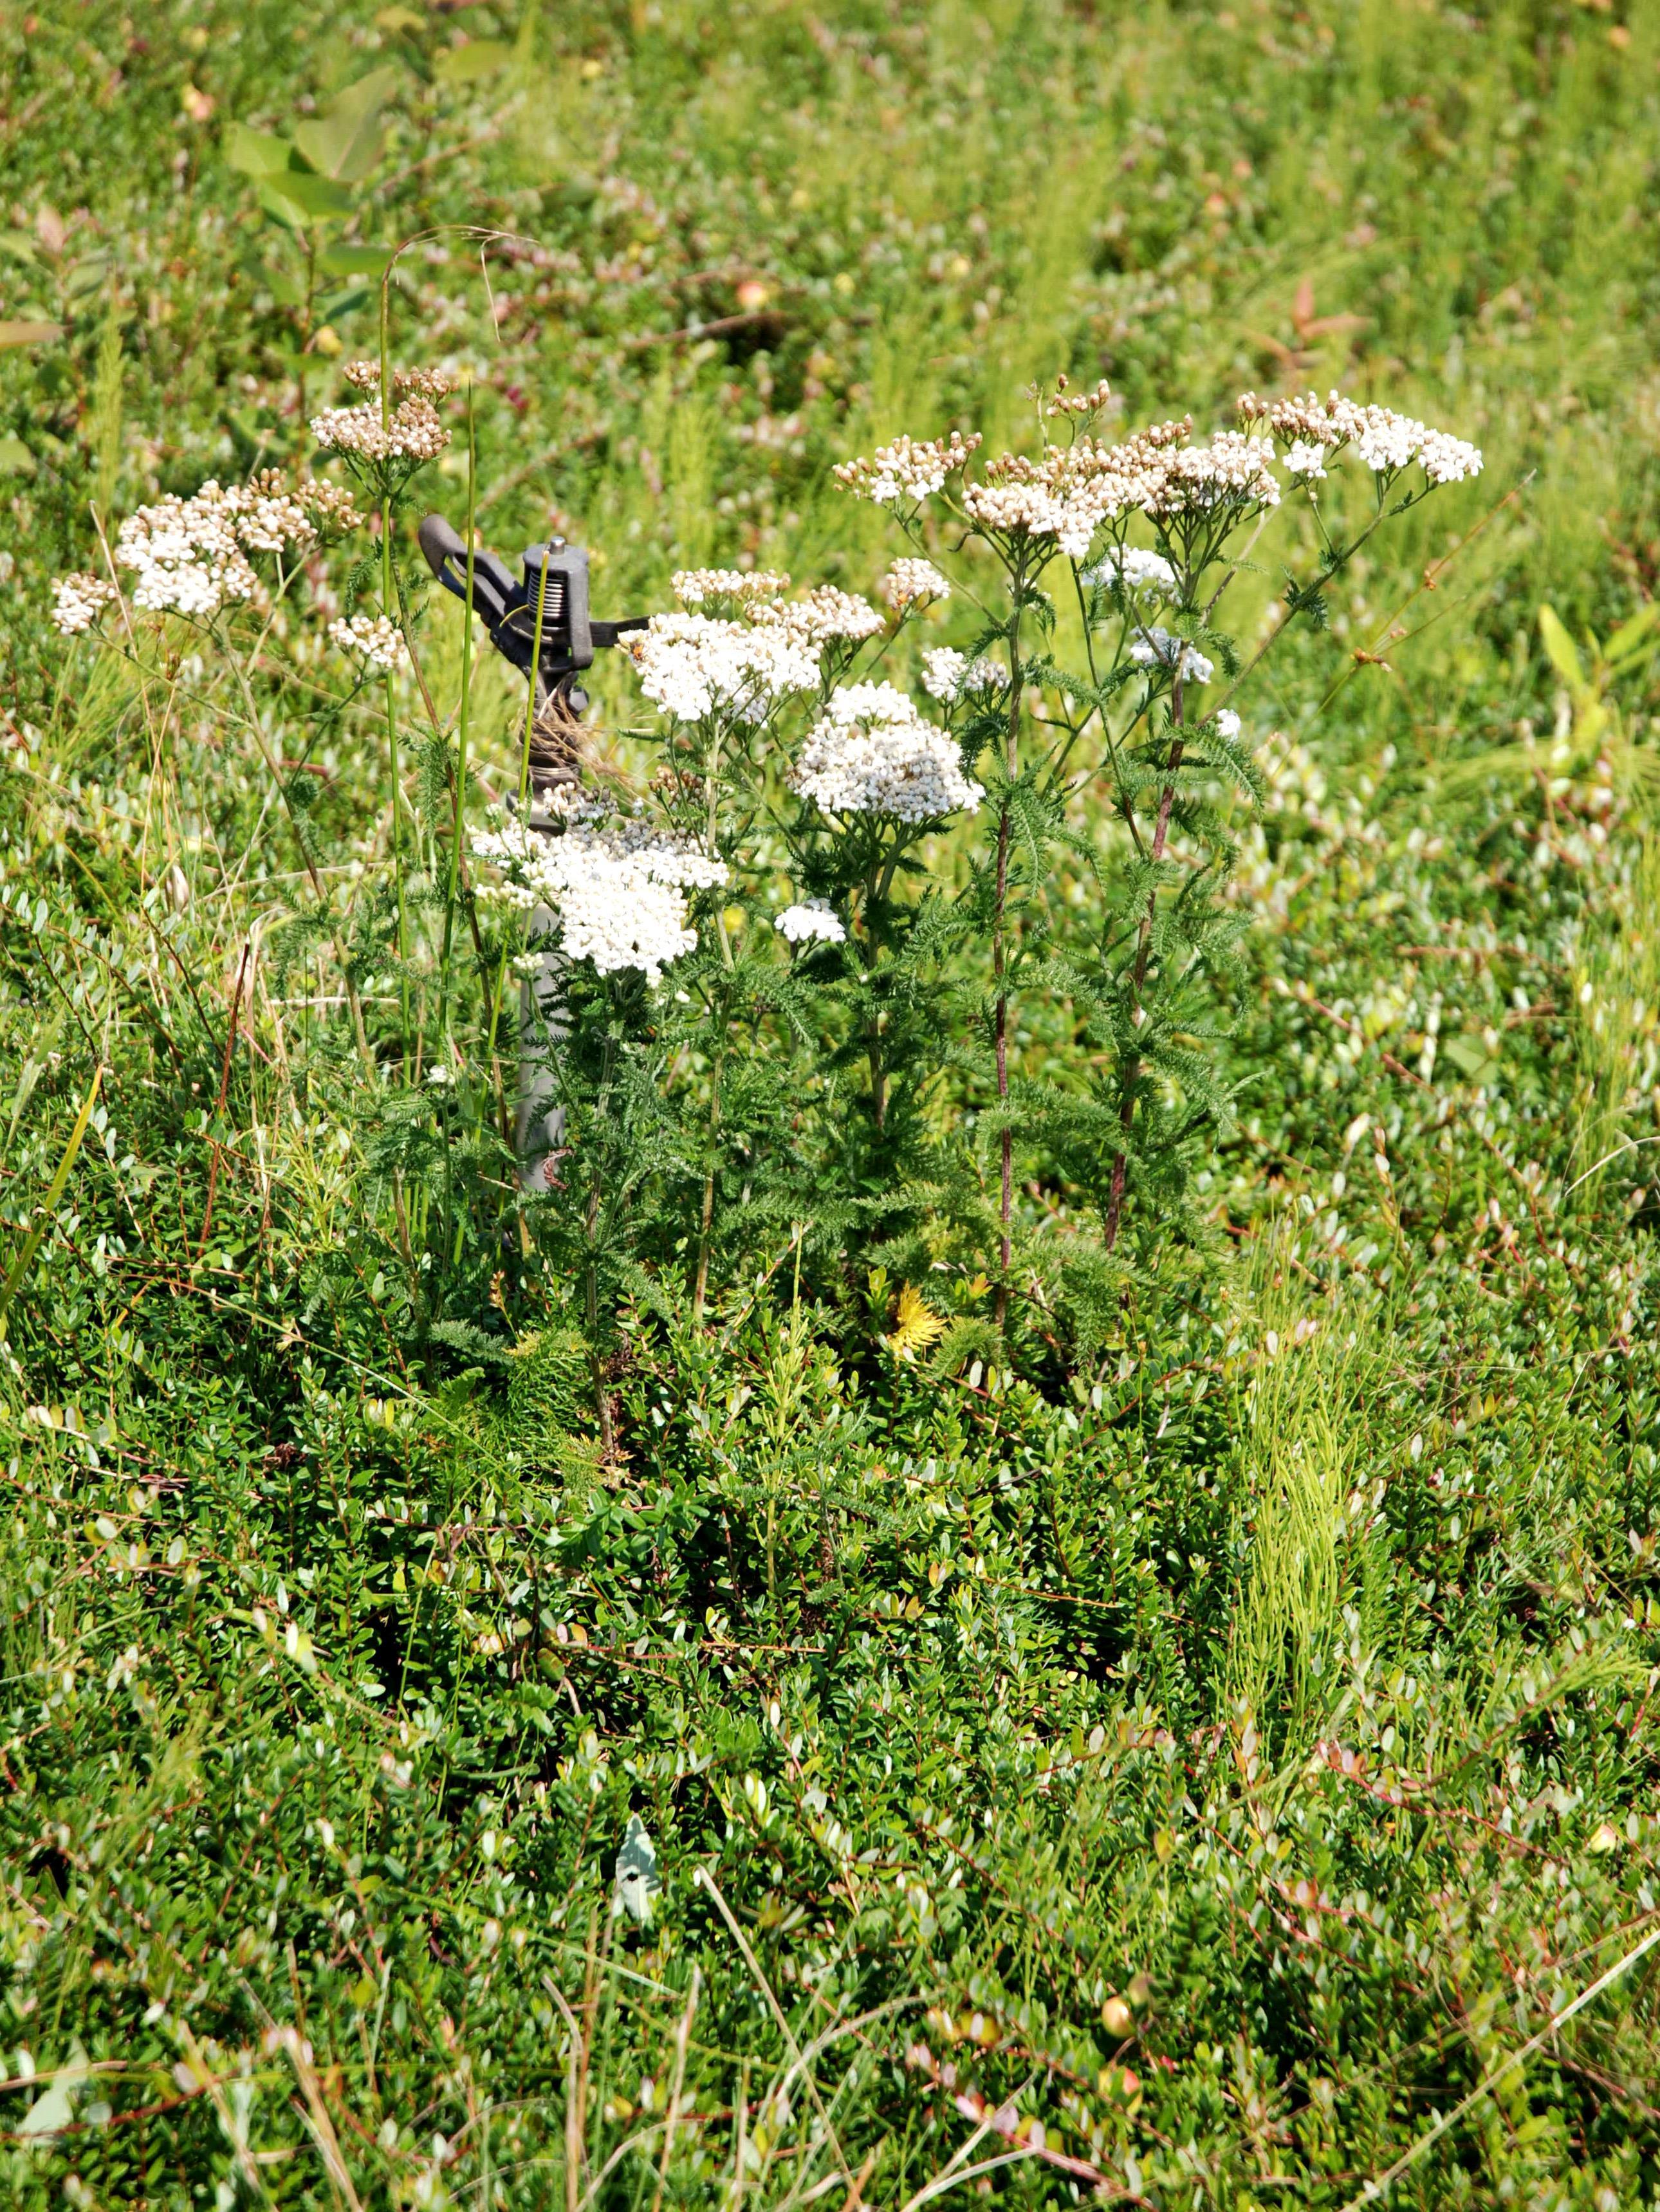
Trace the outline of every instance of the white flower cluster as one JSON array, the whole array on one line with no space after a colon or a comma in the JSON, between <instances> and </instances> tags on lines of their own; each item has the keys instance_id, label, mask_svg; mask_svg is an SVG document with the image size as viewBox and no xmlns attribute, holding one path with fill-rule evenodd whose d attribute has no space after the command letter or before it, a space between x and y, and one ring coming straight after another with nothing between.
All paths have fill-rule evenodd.
<instances>
[{"instance_id":1,"label":"white flower cluster","mask_svg":"<svg viewBox=\"0 0 1660 2212\"><path fill-rule=\"evenodd\" d=\"M451 388L451 380L440 371L393 371L392 406L383 422L379 364L358 361L346 366L345 379L354 388L376 395L358 406L325 410L310 420L311 433L323 448L341 453L350 464L362 468L388 464L417 465L436 458L450 443L450 434L439 418L435 403Z\"/></svg>"},{"instance_id":2,"label":"white flower cluster","mask_svg":"<svg viewBox=\"0 0 1660 2212\"><path fill-rule=\"evenodd\" d=\"M473 853L501 867L507 880L488 896L525 910L544 902L557 914L562 949L570 960L588 960L600 975L635 968L655 988L666 965L696 948L697 934L686 921L685 892L724 885L729 874L725 863L661 839L643 822L634 818L608 826L578 816L556 835L543 835L514 819L473 838Z\"/></svg>"},{"instance_id":3,"label":"white flower cluster","mask_svg":"<svg viewBox=\"0 0 1660 2212\"><path fill-rule=\"evenodd\" d=\"M970 692L985 692L999 688L1006 679L995 664L982 657L970 662L965 655L954 648L942 647L927 651L922 657L922 686L933 698L946 705L954 703Z\"/></svg>"},{"instance_id":4,"label":"white flower cluster","mask_svg":"<svg viewBox=\"0 0 1660 2212\"><path fill-rule=\"evenodd\" d=\"M1128 546L1109 551L1099 563L1082 574L1081 580L1086 585L1104 587L1116 584L1126 593L1154 598L1168 596L1174 592L1177 580L1176 570L1166 558L1150 550Z\"/></svg>"},{"instance_id":5,"label":"white flower cluster","mask_svg":"<svg viewBox=\"0 0 1660 2212\"><path fill-rule=\"evenodd\" d=\"M392 397L395 402L414 396L435 403L454 388L455 380L447 370L395 368L392 370ZM355 389L378 396L381 387L381 367L377 360L359 359L346 364L342 372L345 380Z\"/></svg>"},{"instance_id":6,"label":"white flower cluster","mask_svg":"<svg viewBox=\"0 0 1660 2212\"><path fill-rule=\"evenodd\" d=\"M1000 480L988 480L964 487L964 505L970 515L986 530L997 535L1054 538L1061 551L1075 559L1084 558L1103 514L1095 500L1067 495L1034 470L1030 475L1006 472ZM1021 458L1005 456L1006 462Z\"/></svg>"},{"instance_id":7,"label":"white flower cluster","mask_svg":"<svg viewBox=\"0 0 1660 2212\"><path fill-rule=\"evenodd\" d=\"M1317 441L1298 439L1292 441L1284 456L1284 464L1289 475L1301 481L1325 479L1327 473L1324 465L1329 449Z\"/></svg>"},{"instance_id":8,"label":"white flower cluster","mask_svg":"<svg viewBox=\"0 0 1660 2212\"><path fill-rule=\"evenodd\" d=\"M780 700L792 692L815 690L818 682L818 658L807 643L781 623L748 624L690 614L652 616L647 630L631 634L620 641L635 662L643 693L675 720L695 723L722 710L751 725L763 722Z\"/></svg>"},{"instance_id":9,"label":"white flower cluster","mask_svg":"<svg viewBox=\"0 0 1660 2212\"><path fill-rule=\"evenodd\" d=\"M101 609L115 599L115 591L109 583L90 574L79 571L53 580L54 603L52 619L59 634L67 637L82 634L92 626Z\"/></svg>"},{"instance_id":10,"label":"white flower cluster","mask_svg":"<svg viewBox=\"0 0 1660 2212\"><path fill-rule=\"evenodd\" d=\"M404 649L402 630L384 614L372 617L356 613L349 619L338 619L330 623L328 634L332 641L346 653L360 655L374 667L389 671L398 665Z\"/></svg>"},{"instance_id":11,"label":"white flower cluster","mask_svg":"<svg viewBox=\"0 0 1660 2212\"><path fill-rule=\"evenodd\" d=\"M859 642L879 632L884 626L881 616L867 600L830 586L820 586L798 601L777 600L753 610L750 618L757 628L776 629L801 647L817 650L835 641Z\"/></svg>"},{"instance_id":12,"label":"white flower cluster","mask_svg":"<svg viewBox=\"0 0 1660 2212\"><path fill-rule=\"evenodd\" d=\"M1225 708L1219 710L1213 719L1214 729L1225 742L1231 744L1238 738L1242 726L1240 715L1231 708Z\"/></svg>"},{"instance_id":13,"label":"white flower cluster","mask_svg":"<svg viewBox=\"0 0 1660 2212\"><path fill-rule=\"evenodd\" d=\"M908 696L886 683L852 684L832 693L797 763L792 779L795 788L830 814L873 813L914 823L938 818L959 809L976 811L984 790L964 774L958 748L947 732L921 718Z\"/></svg>"},{"instance_id":14,"label":"white flower cluster","mask_svg":"<svg viewBox=\"0 0 1660 2212\"><path fill-rule=\"evenodd\" d=\"M1165 454L1161 482L1143 509L1158 520L1185 514L1207 514L1228 507L1250 511L1274 507L1280 497L1280 485L1268 467L1273 450L1264 441L1237 431L1223 431L1201 444L1176 447Z\"/></svg>"},{"instance_id":15,"label":"white flower cluster","mask_svg":"<svg viewBox=\"0 0 1660 2212\"><path fill-rule=\"evenodd\" d=\"M187 500L172 495L137 510L121 526L114 551L118 564L136 573L132 603L142 609L208 619L228 602L248 600L258 582L246 556L249 551L306 551L323 534L355 526L360 520L349 495L334 486L312 482L293 483L267 471L241 486L227 489L210 479Z\"/></svg>"},{"instance_id":16,"label":"white flower cluster","mask_svg":"<svg viewBox=\"0 0 1660 2212\"><path fill-rule=\"evenodd\" d=\"M151 611L173 611L207 620L228 601L246 601L253 595L257 580L237 536L238 495L210 480L187 501L169 495L154 505L140 507L122 524L114 551L117 562L136 572L133 604Z\"/></svg>"},{"instance_id":17,"label":"white flower cluster","mask_svg":"<svg viewBox=\"0 0 1660 2212\"><path fill-rule=\"evenodd\" d=\"M1142 667L1156 665L1174 672L1183 683L1208 684L1213 672L1213 663L1189 643L1158 625L1141 631L1129 646L1130 658Z\"/></svg>"},{"instance_id":18,"label":"white flower cluster","mask_svg":"<svg viewBox=\"0 0 1660 2212\"><path fill-rule=\"evenodd\" d=\"M878 586L879 595L892 610L901 613L909 606L931 601L943 602L951 597L950 583L931 562L919 558L899 558L893 562Z\"/></svg>"},{"instance_id":19,"label":"white flower cluster","mask_svg":"<svg viewBox=\"0 0 1660 2212\"><path fill-rule=\"evenodd\" d=\"M1334 391L1323 403L1313 393L1269 403L1247 392L1239 402L1239 412L1246 420L1265 423L1274 436L1292 441L1285 462L1292 474L1307 477L1324 476L1323 459L1350 446L1367 469L1389 478L1417 461L1432 485L1455 483L1474 477L1482 471L1482 453L1472 444L1384 407L1359 404Z\"/></svg>"},{"instance_id":20,"label":"white flower cluster","mask_svg":"<svg viewBox=\"0 0 1660 2212\"><path fill-rule=\"evenodd\" d=\"M793 945L806 942L843 943L846 938L845 927L830 904L824 900L812 899L788 906L775 917L774 927Z\"/></svg>"},{"instance_id":21,"label":"white flower cluster","mask_svg":"<svg viewBox=\"0 0 1660 2212\"><path fill-rule=\"evenodd\" d=\"M700 568L674 572L671 580L675 598L683 608L696 609L711 599L742 603L775 599L789 587L789 575L775 572Z\"/></svg>"},{"instance_id":22,"label":"white flower cluster","mask_svg":"<svg viewBox=\"0 0 1660 2212\"><path fill-rule=\"evenodd\" d=\"M835 467L836 480L856 495L882 506L913 502L942 489L946 476L963 468L982 441L976 433L966 437L953 430L947 439L920 441L903 434L867 459L861 457Z\"/></svg>"}]
</instances>

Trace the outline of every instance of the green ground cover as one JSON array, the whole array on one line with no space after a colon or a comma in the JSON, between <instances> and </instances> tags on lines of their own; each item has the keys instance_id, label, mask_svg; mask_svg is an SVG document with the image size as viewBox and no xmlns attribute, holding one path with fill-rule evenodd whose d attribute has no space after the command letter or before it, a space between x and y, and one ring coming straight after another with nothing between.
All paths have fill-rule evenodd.
<instances>
[{"instance_id":1,"label":"green ground cover","mask_svg":"<svg viewBox=\"0 0 1660 2212\"><path fill-rule=\"evenodd\" d=\"M1022 2203L1624 2206L1660 2197L1660 33L1651 14L1591 5L185 5L123 12L100 0L0 16L0 2190L18 2206L672 2205L885 2209L988 2192ZM243 694L181 624L147 659L52 628L50 584L161 495L317 459L306 420L375 353L381 255L396 361L471 377L420 495L514 550L555 524L591 547L603 615L669 605L672 571L710 562L867 592L901 545L831 467L906 429L1029 442L1027 385L1109 378L1126 428L1189 410L1204 428L1246 390L1341 387L1444 425L1483 448L1474 483L1381 532L1240 699L1261 790L1230 815L1238 966L1202 981L1208 1066L1235 1097L1182 1147L1168 1206L1146 1184L1104 1254L1101 1146L1075 1137L1091 1069L1109 1055L1063 964L1097 907L1090 854L1122 854L1101 787L1079 793L1016 908L1013 1261L997 1255L985 963L968 938L943 939L891 1004L921 1042L968 1009L887 1152L841 1006L798 1034L778 986L721 1090L670 991L608 1237L520 1205L489 1088L503 939L483 922L440 972L455 756L406 679L396 878L383 693L292 654ZM469 806L515 781L523 690L488 659L469 662ZM595 672L594 744L604 772L643 791L662 759L614 656ZM1239 581L1248 652L1286 610L1286 573L1318 556L1305 516L1278 517ZM443 725L465 665L450 602L410 611ZM377 601L380 549L305 584L313 609ZM745 959L790 969L747 888L729 923ZM452 1023L475 1111L427 1080ZM972 915L966 830L927 848ZM960 596L915 626L932 645L976 643Z\"/></svg>"}]
</instances>

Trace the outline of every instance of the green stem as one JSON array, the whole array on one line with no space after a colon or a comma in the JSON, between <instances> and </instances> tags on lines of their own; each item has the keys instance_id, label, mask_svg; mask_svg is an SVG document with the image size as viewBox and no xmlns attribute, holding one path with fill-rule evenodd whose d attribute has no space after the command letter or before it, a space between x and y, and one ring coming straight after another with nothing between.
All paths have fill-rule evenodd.
<instances>
[{"instance_id":1,"label":"green stem","mask_svg":"<svg viewBox=\"0 0 1660 2212\"><path fill-rule=\"evenodd\" d=\"M476 452L473 389L470 381L467 396L467 438L466 593L464 604L459 704L451 831L451 852L447 882L441 971L440 1039L447 1036L455 916L459 891L468 756L470 694L472 651L472 599L475 570L476 500Z\"/></svg>"},{"instance_id":2,"label":"green stem","mask_svg":"<svg viewBox=\"0 0 1660 2212\"><path fill-rule=\"evenodd\" d=\"M1140 1056L1133 1051L1125 1062L1120 1112L1122 1140L1115 1156L1104 1228L1104 1243L1109 1252L1114 1248L1121 1224L1127 1176L1128 1143L1135 1112L1141 1067ZM1171 702L1172 733L1149 856L1155 867L1163 858L1175 793L1175 780L1182 763L1184 739L1184 691L1179 647ZM1155 916L1157 883L1151 888L1139 927L1137 951L1131 979L1132 1018L1141 1011Z\"/></svg>"},{"instance_id":3,"label":"green stem","mask_svg":"<svg viewBox=\"0 0 1660 2212\"><path fill-rule=\"evenodd\" d=\"M401 777L393 669L387 668L385 683L391 786L391 837L396 892L403 1058L407 1073L410 1042L407 923L400 815ZM383 488L380 507L381 600L383 614L391 621L397 602L392 574L392 502L390 492ZM383 428L389 428L392 410L391 374L389 362L389 289L383 279L380 299L380 401Z\"/></svg>"},{"instance_id":4,"label":"green stem","mask_svg":"<svg viewBox=\"0 0 1660 2212\"><path fill-rule=\"evenodd\" d=\"M1012 823L1006 788L999 815L994 917L994 1039L997 1098L1005 1116L1000 1146L1000 1278L995 1302L994 1323L1000 1330L1006 1325L1012 1249L1012 1133L1006 1115L1009 1091L1007 1060L1006 900ZM1008 626L1011 688L1004 764L1006 784L1012 784L1018 771L1018 719L1023 684L1019 653L1020 597L1024 586L1024 570L1018 565L1012 579L1015 605Z\"/></svg>"}]
</instances>

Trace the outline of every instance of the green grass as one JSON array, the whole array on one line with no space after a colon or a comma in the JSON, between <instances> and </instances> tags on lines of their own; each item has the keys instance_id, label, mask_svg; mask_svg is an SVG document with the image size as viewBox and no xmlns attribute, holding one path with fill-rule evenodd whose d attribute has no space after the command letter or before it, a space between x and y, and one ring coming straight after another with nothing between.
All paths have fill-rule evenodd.
<instances>
[{"instance_id":1,"label":"green grass","mask_svg":"<svg viewBox=\"0 0 1660 2212\"><path fill-rule=\"evenodd\" d=\"M1390 2190L1391 2204L1614 2208L1660 2197L1656 1952L1552 2034L1550 2018L1659 1927L1660 1389L1654 1358L1660 1144L1660 855L1652 641L1608 641L1656 592L1658 28L1651 11L1560 5L947 6L161 7L136 16L91 0L0 22L3 315L58 332L0 349L0 1281L15 1275L0 1364L0 1810L4 2200L37 2206L912 2207L937 2179L1034 2206L1107 2192L1161 2206L1347 2205L1482 2086ZM599 613L660 607L677 566L740 558L865 590L893 547L829 467L898 428L1022 437L1031 379L1110 377L1127 420L1220 417L1237 390L1343 384L1481 441L1481 483L1409 518L1335 593L1331 631L1290 635L1251 705L1271 793L1243 837L1244 963L1224 1060L1241 1119L1201 1164L1202 1238L1146 1237L1096 1340L1028 1318L995 1346L966 1266L918 1278L955 1328L907 1360L890 1346L899 1290L775 1224L721 1245L709 1328L690 1322L683 1255L658 1248L600 1345L518 1240L475 1238L441 1316L399 1249L393 1186L447 1220L426 1107L392 1111L362 1082L295 835L249 734L49 628L48 580L99 562L93 519L310 452L302 420L378 343L372 287L307 266L232 155L231 125L286 134L378 66L393 69L386 141L328 239L417 246L392 289L394 356L474 372L482 526L510 551L560 523L592 549ZM384 726L345 716L312 735L301 817L366 979L389 936ZM516 779L523 692L481 660L471 738L496 788ZM661 1886L648 1928L611 1909L629 1814L654 1839ZM649 772L628 684L597 671L595 722L619 771ZM1066 1006L1020 1001L1018 1064L1064 1072L1077 1040ZM423 614L423 667L446 711L459 689L460 630L447 603ZM1024 1228L1069 1237L1078 1194L1035 1154ZM1247 633L1302 544L1265 539ZM621 1459L595 1437L594 1361L616 1398ZM366 988L388 1063L397 992ZM44 1212L100 1066L86 1135ZM429 481L462 514L453 454Z\"/></svg>"}]
</instances>

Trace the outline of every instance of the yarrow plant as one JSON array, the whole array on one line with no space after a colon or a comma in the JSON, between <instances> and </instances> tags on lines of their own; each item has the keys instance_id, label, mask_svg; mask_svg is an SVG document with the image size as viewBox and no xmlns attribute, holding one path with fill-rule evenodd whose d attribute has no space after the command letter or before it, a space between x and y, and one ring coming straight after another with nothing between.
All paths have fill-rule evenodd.
<instances>
[{"instance_id":1,"label":"yarrow plant","mask_svg":"<svg viewBox=\"0 0 1660 2212\"><path fill-rule=\"evenodd\" d=\"M587 805L565 799L562 830L550 836L508 817L473 839L473 850L499 870L498 881L481 892L481 898L530 914L540 904L548 908L559 947L568 960L589 962L599 977L633 969L654 988L666 966L696 949L697 932L687 921L685 892L723 886L729 873L723 861L660 836L640 816L613 817L602 802Z\"/></svg>"},{"instance_id":2,"label":"yarrow plant","mask_svg":"<svg viewBox=\"0 0 1660 2212\"><path fill-rule=\"evenodd\" d=\"M172 495L138 509L121 524L113 550L116 568L131 573L131 605L138 610L209 622L224 608L255 599L260 583L250 557L262 553L280 556L278 574L318 544L359 526L361 520L347 490L320 480L291 481L269 470L237 486L224 487L211 478L187 499ZM62 635L84 633L118 595L112 582L76 573L54 584L54 620Z\"/></svg>"},{"instance_id":3,"label":"yarrow plant","mask_svg":"<svg viewBox=\"0 0 1660 2212\"><path fill-rule=\"evenodd\" d=\"M886 683L851 684L830 693L791 775L794 787L829 816L871 815L912 825L937 821L954 812L976 810L984 790L963 772L960 750L947 732L920 714L909 696Z\"/></svg>"},{"instance_id":4,"label":"yarrow plant","mask_svg":"<svg viewBox=\"0 0 1660 2212\"><path fill-rule=\"evenodd\" d=\"M1287 497L1319 501L1314 573L1287 590L1284 616L1321 620L1324 590L1377 526L1481 465L1476 448L1407 417L1343 400L1240 401L1237 424L1201 434L1183 416L1110 441L1096 434L1110 396L1061 386L1039 398L1036 449L983 457L977 436L902 437L836 471L847 491L889 512L910 544L866 599L836 585L800 591L769 570L686 569L673 579L680 606L623 641L664 746L646 815L573 818L550 836L503 822L472 847L569 962L576 1032L547 1031L551 1058L581 1059L582 969L635 995L603 998L607 1052L587 1056L617 1096L617 1049L700 1066L701 1130L681 1123L687 1165L701 1157L690 1278L694 1313L704 1310L727 1172L743 1158L739 1205L753 1201L759 1076L786 1034L810 1042L819 1080L838 1093L860 1071L865 1115L836 1123L842 1170L819 1157L818 1177L846 1172L845 1231L861 1222L876 1250L908 1237L989 1268L1000 1327L1023 1282L1041 1298L1053 1243L1018 1219L1014 1197L1039 1153L1093 1208L1098 1254L1115 1252L1133 1202L1147 1224L1179 1223L1195 1139L1229 1118L1205 1045L1243 916L1222 896L1233 852L1229 811L1254 802L1257 778L1235 696L1249 672L1219 619L1231 586ZM1090 1047L1063 1083L1016 1066L1014 1003L1040 976L1076 1007ZM1094 908L1060 915L1049 884L1060 854L1100 886ZM1335 465L1347 459L1372 489L1370 508L1342 535ZM989 1203L970 1155L952 1152L951 1100L992 1154ZM968 606L961 643L910 643L915 625ZM754 912L789 954L787 984L744 918ZM780 1079L779 1124L799 1125L802 1091ZM1086 791L1099 783L1110 799L1104 832Z\"/></svg>"},{"instance_id":5,"label":"yarrow plant","mask_svg":"<svg viewBox=\"0 0 1660 2212\"><path fill-rule=\"evenodd\" d=\"M426 1213L405 1206L406 1182L443 1160L443 1267L463 1249L453 1173L459 1132L477 1147L512 1139L501 1046L513 976L521 986L520 1173L532 1122L543 1131L517 1232L522 1255L541 1240L559 1279L581 1283L601 1433L609 1436L604 1349L620 1301L646 1296L642 1238L682 1256L694 1319L771 1222L839 1269L849 1255L984 1281L998 1341L1024 1316L1065 1315L1079 1341L1104 1335L1123 1283L1125 1227L1180 1228L1197 1140L1230 1116L1207 1048L1246 903L1225 898L1237 813L1254 804L1259 776L1237 699L1251 671L1224 624L1227 597L1264 532L1299 501L1318 550L1266 630L1258 660L1297 618L1321 621L1326 589L1377 528L1481 469L1480 452L1453 434L1343 396L1240 400L1236 422L1201 433L1185 416L1108 437L1106 391L1039 392L1031 447L987 454L978 436L899 437L835 471L843 489L890 517L905 546L862 594L846 580L801 587L772 568L684 568L673 574L675 605L617 639L651 719L656 769L636 794L614 761L603 792L576 780L532 789L526 739L516 805L467 830L466 655L456 738L431 698L396 539L414 474L448 446L446 374L355 362L344 373L353 399L313 416L317 446L350 484L271 472L139 507L117 532L110 577L75 573L54 587L59 630L133 654L136 617L162 643L192 628L229 647L237 723L262 750L278 644L317 720L355 712L368 687L384 694L392 880L355 954L335 939L365 1076L402 1071L408 1097L387 1182L410 1268ZM1040 990L1067 1009L1079 1049L1023 1065L1021 997ZM379 507L379 547L335 592L315 556L361 520L353 493ZM297 776L266 753L323 913L329 908ZM465 913L481 1003L472 1048L457 1036L456 915ZM357 979L396 977L397 1037L370 1037ZM443 913L436 990L418 976L410 915ZM419 740L420 803L403 775L400 730L418 695L431 726ZM333 647L357 678L322 694Z\"/></svg>"},{"instance_id":6,"label":"yarrow plant","mask_svg":"<svg viewBox=\"0 0 1660 2212\"><path fill-rule=\"evenodd\" d=\"M1169 420L1111 441L1094 434L1110 393L1071 394L1064 381L1040 401L1037 449L995 454L975 471L978 438L899 439L836 471L848 491L889 510L923 560L949 538L958 559L997 578L999 600L970 654L938 647L923 657L922 686L952 710L964 782L941 782L959 806L970 765L982 758L994 842L967 894L990 955L988 1127L999 1151L999 1311L1005 1314L1014 1254L1016 1164L1023 1113L1096 1196L1104 1248L1116 1245L1129 1198L1179 1201L1187 1141L1205 1123L1227 1120L1203 1054L1200 988L1207 972L1226 964L1236 925L1219 897L1231 856L1227 806L1253 799L1255 778L1233 698L1244 676L1233 640L1217 626L1221 605L1257 538L1290 490L1316 502L1334 463L1348 455L1371 480L1371 510L1344 540L1319 509L1320 556L1314 576L1286 594L1286 614L1323 619L1323 591L1383 520L1481 470L1475 446L1389 410L1344 398L1240 399L1237 426L1196 436L1190 417ZM1030 1082L1017 1094L1009 1062L1012 996L1043 961L1085 1012L1106 1068L1085 1106ZM1110 790L1120 842L1084 853L1105 891L1091 953L1061 952L1043 898L1047 853L1084 836L1071 802L1098 778ZM824 771L806 757L797 787L811 794ZM1062 634L1071 635L1080 658L1067 666L1056 652Z\"/></svg>"}]
</instances>

